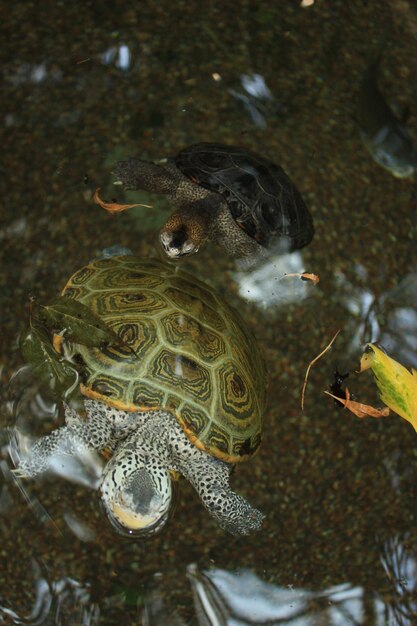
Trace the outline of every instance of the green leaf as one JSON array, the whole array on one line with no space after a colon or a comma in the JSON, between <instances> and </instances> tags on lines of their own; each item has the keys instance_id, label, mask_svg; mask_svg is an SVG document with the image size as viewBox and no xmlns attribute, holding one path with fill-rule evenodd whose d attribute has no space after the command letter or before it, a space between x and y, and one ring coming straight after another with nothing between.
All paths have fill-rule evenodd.
<instances>
[{"instance_id":1,"label":"green leaf","mask_svg":"<svg viewBox=\"0 0 417 626\"><path fill-rule=\"evenodd\" d=\"M33 327L21 338L20 345L21 351L26 361L30 364L35 375L42 381L49 383L51 389L58 394L63 395L66 399L78 387L79 377L78 372L72 364L64 359L56 352L51 344L50 338L47 332L41 328Z\"/></svg>"},{"instance_id":2,"label":"green leaf","mask_svg":"<svg viewBox=\"0 0 417 626\"><path fill-rule=\"evenodd\" d=\"M413 368L411 371L390 357L374 344L369 344L361 359L360 370L361 371L371 368L375 376L381 399L389 408L411 423L417 432L417 372Z\"/></svg>"},{"instance_id":3,"label":"green leaf","mask_svg":"<svg viewBox=\"0 0 417 626\"><path fill-rule=\"evenodd\" d=\"M85 305L78 301L63 297L58 297L51 304L47 305L36 304L34 311L34 319L39 321L44 324L50 329L57 330L68 341L84 345L90 347L100 347L103 345L119 345L123 342L114 331L102 320Z\"/></svg>"}]
</instances>

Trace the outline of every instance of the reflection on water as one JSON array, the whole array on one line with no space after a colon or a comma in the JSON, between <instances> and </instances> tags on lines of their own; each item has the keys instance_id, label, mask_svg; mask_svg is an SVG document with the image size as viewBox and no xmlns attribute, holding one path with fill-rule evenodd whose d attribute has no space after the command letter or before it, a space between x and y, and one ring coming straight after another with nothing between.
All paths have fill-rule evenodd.
<instances>
[{"instance_id":1,"label":"reflection on water","mask_svg":"<svg viewBox=\"0 0 417 626\"><path fill-rule=\"evenodd\" d=\"M251 75L244 74L240 76L240 80L244 93L239 92L231 88L227 90L237 101L242 102L254 125L263 129L267 127L267 122L268 108L272 113L274 99L271 92L267 86L262 75L256 73Z\"/></svg>"},{"instance_id":2,"label":"reflection on water","mask_svg":"<svg viewBox=\"0 0 417 626\"><path fill-rule=\"evenodd\" d=\"M377 313L377 303L376 298L370 289L371 282L368 282L365 268L357 265L353 268L358 279L355 285L349 282L341 271L336 276L336 282L341 296L341 300L344 305L351 314L350 325L347 331L350 341L350 351L358 353L365 342L373 342L377 341L380 333L380 328ZM367 282L365 287L360 286L361 282Z\"/></svg>"},{"instance_id":3,"label":"reflection on water","mask_svg":"<svg viewBox=\"0 0 417 626\"><path fill-rule=\"evenodd\" d=\"M411 272L400 281L397 286L385 293L382 298L381 310L385 320L384 328L381 334L380 341L389 353L397 355L399 361L417 369L417 272Z\"/></svg>"},{"instance_id":4,"label":"reflection on water","mask_svg":"<svg viewBox=\"0 0 417 626\"><path fill-rule=\"evenodd\" d=\"M399 624L397 626L408 626L414 623L417 619L417 561L415 555L409 549L407 545L410 536L408 534L402 537L398 535L387 540L384 544L381 553L381 562L387 577L389 583L392 587L392 600L388 604L386 608L386 615L387 623Z\"/></svg>"},{"instance_id":5,"label":"reflection on water","mask_svg":"<svg viewBox=\"0 0 417 626\"><path fill-rule=\"evenodd\" d=\"M336 277L341 296L341 300L352 315L351 325L348 329L350 340L350 348L352 352L359 351L365 342L378 342L386 349L387 353L394 355L396 359L407 366L417 367L417 273L413 272L406 275L396 286L377 295L372 290L372 281L363 267L357 266L355 272L364 286L352 285L341 272Z\"/></svg>"},{"instance_id":6,"label":"reflection on water","mask_svg":"<svg viewBox=\"0 0 417 626\"><path fill-rule=\"evenodd\" d=\"M195 614L198 626L275 626L287 624L289 626L355 626L366 623L375 626L411 625L417 614L407 598L393 606L365 589L348 584L340 584L319 592L312 590L292 587L294 585L280 586L266 582L249 570L238 570L233 572L217 569L200 571L196 565L192 564L187 569L187 574L192 590ZM154 589L146 597L142 624L148 626L186 626L186 622L180 617L176 611L164 604L162 592L163 579L156 577Z\"/></svg>"},{"instance_id":7,"label":"reflection on water","mask_svg":"<svg viewBox=\"0 0 417 626\"><path fill-rule=\"evenodd\" d=\"M21 86L27 83L39 84L48 81L56 82L62 80L62 72L55 67L49 67L47 62L31 64L29 63L24 63L17 68L14 73L8 76L8 80L15 86Z\"/></svg>"},{"instance_id":8,"label":"reflection on water","mask_svg":"<svg viewBox=\"0 0 417 626\"><path fill-rule=\"evenodd\" d=\"M294 626L311 626L322 623L337 626L344 626L360 624L364 615L365 590L344 583L319 593L305 589L296 589L292 586L282 587L265 582L249 571L244 570L233 573L217 570L207 571L199 573L195 568L190 568L189 575L193 589L197 615L205 615L207 622L200 619L201 624L207 623L214 626L220 624L241 626L266 624L270 625L287 624ZM383 620L383 604L375 599L374 606L375 626L385 624ZM220 612L221 618L217 617Z\"/></svg>"},{"instance_id":9,"label":"reflection on water","mask_svg":"<svg viewBox=\"0 0 417 626\"><path fill-rule=\"evenodd\" d=\"M114 64L116 68L128 70L132 62L132 56L131 52L129 48L126 44L120 44L117 46L113 46L100 55L101 61L105 64Z\"/></svg>"},{"instance_id":10,"label":"reflection on water","mask_svg":"<svg viewBox=\"0 0 417 626\"><path fill-rule=\"evenodd\" d=\"M32 559L31 566L34 582L35 600L31 611L25 615L19 614L14 611L0 606L0 623L27 624L31 626L39 626L43 624L68 624L68 626L91 626L99 624L100 610L96 603L91 601L89 586L83 586L75 580L65 578L54 581L49 581L44 567Z\"/></svg>"},{"instance_id":11,"label":"reflection on water","mask_svg":"<svg viewBox=\"0 0 417 626\"><path fill-rule=\"evenodd\" d=\"M37 497L32 494L29 488L11 473L7 463L4 459L10 454L10 450L2 450L2 454L3 460L0 461L0 466L4 479L4 484L2 488L1 497L0 515L6 521L9 516L13 514L14 504L12 494L12 486L16 486L30 510L33 517L39 521L43 525L50 525L57 528L52 517L41 503Z\"/></svg>"},{"instance_id":12,"label":"reflection on water","mask_svg":"<svg viewBox=\"0 0 417 626\"><path fill-rule=\"evenodd\" d=\"M389 582L395 589L396 597L376 595L362 587L344 583L319 591L287 585L283 586L266 582L252 571L243 568L232 572L220 569L201 570L194 564L189 565L186 573L192 593L194 618L190 623L167 599L165 577L159 573L155 575L147 591L120 588L101 603L94 601L91 586L69 578L50 580L44 567L32 558L31 566L35 596L32 610L27 615L19 615L12 610L0 607L0 618L10 618L15 623L26 623L32 626L48 623L89 626L102 623L106 609L111 603L118 604L123 601L136 608L137 614L136 624L144 626L187 626L192 623L201 626L276 626L280 625L297 626L357 626L361 624L376 626L412 626L417 616L417 599L415 583L416 563L397 540L387 540L381 561Z\"/></svg>"},{"instance_id":13,"label":"reflection on water","mask_svg":"<svg viewBox=\"0 0 417 626\"><path fill-rule=\"evenodd\" d=\"M20 86L28 83L39 84L48 81L55 82L63 80L63 74L61 70L46 61L39 63L25 63L20 65L14 72L9 74L8 79L14 86ZM128 70L132 63L132 54L129 46L120 42L117 46L113 46L96 56L103 64L108 65L113 64L117 69ZM78 63L90 62L90 58L79 60Z\"/></svg>"},{"instance_id":14,"label":"reflection on water","mask_svg":"<svg viewBox=\"0 0 417 626\"><path fill-rule=\"evenodd\" d=\"M254 269L249 269L233 272L233 278L238 286L238 290L242 299L253 302L272 313L278 311L280 307L288 306L289 304L301 301L311 293L312 286L304 281L285 276L285 274L302 273L304 269L302 253L295 252L290 254L277 254L264 263Z\"/></svg>"}]
</instances>

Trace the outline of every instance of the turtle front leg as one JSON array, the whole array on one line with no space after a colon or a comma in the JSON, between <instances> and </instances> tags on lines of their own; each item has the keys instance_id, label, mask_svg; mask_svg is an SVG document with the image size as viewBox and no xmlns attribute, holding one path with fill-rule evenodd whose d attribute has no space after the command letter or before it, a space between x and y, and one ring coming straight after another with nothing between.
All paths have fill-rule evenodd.
<instances>
[{"instance_id":1,"label":"turtle front leg","mask_svg":"<svg viewBox=\"0 0 417 626\"><path fill-rule=\"evenodd\" d=\"M229 208L226 203L222 203L217 219L213 223L211 237L218 245L224 247L230 256L238 258L248 258L254 261L267 256L267 250L241 228L237 224L232 215Z\"/></svg>"},{"instance_id":2,"label":"turtle front leg","mask_svg":"<svg viewBox=\"0 0 417 626\"><path fill-rule=\"evenodd\" d=\"M181 179L183 178L181 173L175 168L162 166L136 158L131 157L126 160L117 163L115 169L115 176L125 189L139 190L162 194L174 195Z\"/></svg>"},{"instance_id":3,"label":"turtle front leg","mask_svg":"<svg viewBox=\"0 0 417 626\"><path fill-rule=\"evenodd\" d=\"M195 488L207 510L222 528L235 535L247 535L261 528L263 518L263 514L240 495L232 491L229 484L230 467L229 465L202 452L207 457L202 460L191 462L181 468L181 472Z\"/></svg>"},{"instance_id":4,"label":"turtle front leg","mask_svg":"<svg viewBox=\"0 0 417 626\"><path fill-rule=\"evenodd\" d=\"M88 418L84 419L74 410L65 404L65 413L66 425L59 428L38 440L31 448L26 458L21 459L17 468L14 472L17 476L24 478L33 478L51 468L54 459L58 456L76 456L94 450L99 451L111 444L114 437L114 424L111 420L104 419L108 414L102 412L98 402L86 400L85 404Z\"/></svg>"},{"instance_id":5,"label":"turtle front leg","mask_svg":"<svg viewBox=\"0 0 417 626\"><path fill-rule=\"evenodd\" d=\"M33 478L50 469L52 459L56 454L65 455L75 454L68 445L69 441L68 428L64 426L41 438L31 447L27 456L23 457L21 452L19 452L19 460L18 467L12 471L18 478Z\"/></svg>"},{"instance_id":6,"label":"turtle front leg","mask_svg":"<svg viewBox=\"0 0 417 626\"><path fill-rule=\"evenodd\" d=\"M232 491L229 484L231 465L221 461L196 448L188 439L177 422L171 429L170 438L171 467L182 474L195 488L207 510L222 528L235 535L247 535L261 527L264 515L241 496Z\"/></svg>"},{"instance_id":7,"label":"turtle front leg","mask_svg":"<svg viewBox=\"0 0 417 626\"><path fill-rule=\"evenodd\" d=\"M187 177L173 164L169 162L159 165L154 163L131 157L125 161L121 161L116 164L115 175L118 181L126 189L147 191L148 192L168 195L173 203L177 205L182 209L185 205L205 200L209 198L217 199L217 203L221 200L221 196L208 190L197 184Z\"/></svg>"}]
</instances>

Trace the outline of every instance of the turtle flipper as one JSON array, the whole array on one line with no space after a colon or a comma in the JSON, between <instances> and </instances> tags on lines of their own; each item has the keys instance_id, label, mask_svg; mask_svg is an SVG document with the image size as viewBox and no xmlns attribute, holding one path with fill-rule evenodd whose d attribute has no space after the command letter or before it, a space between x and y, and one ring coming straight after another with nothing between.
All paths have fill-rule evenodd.
<instances>
[{"instance_id":1,"label":"turtle flipper","mask_svg":"<svg viewBox=\"0 0 417 626\"><path fill-rule=\"evenodd\" d=\"M241 496L232 491L229 485L230 465L201 452L205 457L203 461L190 462L182 471L184 475L191 483L198 493L205 507L223 529L235 535L247 535L260 529L264 515Z\"/></svg>"},{"instance_id":2,"label":"turtle flipper","mask_svg":"<svg viewBox=\"0 0 417 626\"><path fill-rule=\"evenodd\" d=\"M71 431L67 426L63 426L38 440L30 449L26 457L21 456L18 467L14 470L14 474L21 478L33 478L50 469L52 464L53 459L57 456L74 456L83 446L83 442L79 441L73 437Z\"/></svg>"},{"instance_id":3,"label":"turtle flipper","mask_svg":"<svg viewBox=\"0 0 417 626\"><path fill-rule=\"evenodd\" d=\"M260 528L264 516L260 511L253 507L242 497L231 490L229 480L231 465L216 458L199 449L191 443L178 423L174 420L170 425L169 439L170 463L172 468L182 474L195 488L208 512L213 516L222 528L235 535L246 535Z\"/></svg>"},{"instance_id":4,"label":"turtle flipper","mask_svg":"<svg viewBox=\"0 0 417 626\"><path fill-rule=\"evenodd\" d=\"M238 226L237 222L233 218L226 203L223 202L218 213L217 219L213 222L211 236L212 240L220 246L224 247L229 255L237 258L248 257L254 261L263 257L267 256L267 251L254 239L246 234L244 230Z\"/></svg>"},{"instance_id":5,"label":"turtle flipper","mask_svg":"<svg viewBox=\"0 0 417 626\"><path fill-rule=\"evenodd\" d=\"M162 166L132 157L124 161L117 162L114 173L117 179L123 186L126 189L140 190L155 193L174 195L180 181L183 177L181 173L175 168L171 168Z\"/></svg>"},{"instance_id":6,"label":"turtle flipper","mask_svg":"<svg viewBox=\"0 0 417 626\"><path fill-rule=\"evenodd\" d=\"M17 468L14 473L19 477L26 478L33 478L51 468L53 461L58 456L77 456L90 451L100 450L112 443L114 426L111 420L103 419L104 415L98 411L93 412L93 406L101 404L93 401L86 401L86 407L90 418L86 419L81 418L75 410L65 404L65 413L66 425L59 428L35 442L26 457L22 455Z\"/></svg>"}]
</instances>

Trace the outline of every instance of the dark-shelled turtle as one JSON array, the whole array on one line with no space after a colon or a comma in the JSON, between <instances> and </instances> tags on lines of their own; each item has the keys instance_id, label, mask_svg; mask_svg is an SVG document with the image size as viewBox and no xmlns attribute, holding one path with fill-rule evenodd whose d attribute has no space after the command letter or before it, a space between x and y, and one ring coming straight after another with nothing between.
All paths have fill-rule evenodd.
<instances>
[{"instance_id":1,"label":"dark-shelled turtle","mask_svg":"<svg viewBox=\"0 0 417 626\"><path fill-rule=\"evenodd\" d=\"M258 155L242 148L214 143L199 143L190 146L179 152L176 157L153 163L133 158L118 163L115 172L118 181L127 189L136 189L168 195L176 208L160 232L160 240L168 256L174 258L195 253L207 238L222 246L232 255L238 257L260 257L277 248L283 252L299 249L311 242L314 232L312 218L298 190L281 167Z\"/></svg>"}]
</instances>

